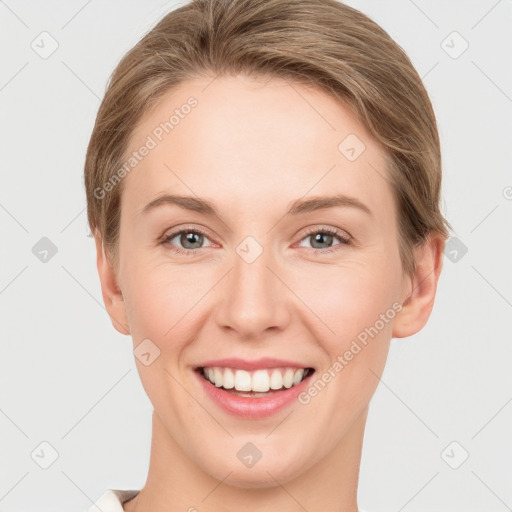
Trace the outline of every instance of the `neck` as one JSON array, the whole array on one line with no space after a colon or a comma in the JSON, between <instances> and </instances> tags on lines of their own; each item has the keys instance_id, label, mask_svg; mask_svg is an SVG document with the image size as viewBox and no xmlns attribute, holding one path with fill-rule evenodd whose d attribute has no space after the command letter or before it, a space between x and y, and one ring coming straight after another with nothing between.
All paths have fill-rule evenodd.
<instances>
[{"instance_id":1,"label":"neck","mask_svg":"<svg viewBox=\"0 0 512 512\"><path fill-rule=\"evenodd\" d=\"M284 483L274 480L275 485L262 488L244 488L226 484L203 471L181 448L179 444L169 435L158 415L153 411L151 452L148 476L145 486L137 496L124 505L125 512L172 512L176 511L205 512L233 511L242 512L254 512L264 510L270 512L329 512L357 512L357 490L364 430L369 408L365 408L336 447L318 463L296 477Z\"/></svg>"}]
</instances>

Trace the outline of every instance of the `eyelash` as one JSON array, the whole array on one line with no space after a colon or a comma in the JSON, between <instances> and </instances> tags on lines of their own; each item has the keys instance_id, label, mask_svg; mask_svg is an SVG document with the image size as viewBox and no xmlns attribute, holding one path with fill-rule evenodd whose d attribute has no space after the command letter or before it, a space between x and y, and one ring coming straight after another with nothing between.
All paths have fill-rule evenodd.
<instances>
[{"instance_id":1,"label":"eyelash","mask_svg":"<svg viewBox=\"0 0 512 512\"><path fill-rule=\"evenodd\" d=\"M318 234L318 233L331 235L336 237L341 242L328 249L320 249L310 248L314 251L324 254L328 254L336 251L339 246L346 245L351 245L351 239L348 237L342 236L342 231L332 228L320 228L316 227L308 230L300 241L301 241L313 234ZM182 229L171 233L163 239L162 243L170 245L174 252L188 256L193 256L202 249L182 249L175 246L171 246L170 241L178 235L184 233L191 233L203 235L208 238L208 235L202 230L194 228L195 229Z\"/></svg>"}]
</instances>

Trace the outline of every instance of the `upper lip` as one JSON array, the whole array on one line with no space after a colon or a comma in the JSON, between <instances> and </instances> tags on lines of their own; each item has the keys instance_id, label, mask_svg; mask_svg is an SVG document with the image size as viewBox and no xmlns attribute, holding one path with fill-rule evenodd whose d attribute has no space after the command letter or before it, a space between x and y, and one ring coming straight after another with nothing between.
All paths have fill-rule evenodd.
<instances>
[{"instance_id":1,"label":"upper lip","mask_svg":"<svg viewBox=\"0 0 512 512\"><path fill-rule=\"evenodd\" d=\"M254 370L268 368L286 367L295 368L311 368L311 366L305 365L295 361L264 357L256 360L246 360L239 358L228 358L205 361L195 368L212 367L221 367L241 369L251 371L249 370Z\"/></svg>"}]
</instances>

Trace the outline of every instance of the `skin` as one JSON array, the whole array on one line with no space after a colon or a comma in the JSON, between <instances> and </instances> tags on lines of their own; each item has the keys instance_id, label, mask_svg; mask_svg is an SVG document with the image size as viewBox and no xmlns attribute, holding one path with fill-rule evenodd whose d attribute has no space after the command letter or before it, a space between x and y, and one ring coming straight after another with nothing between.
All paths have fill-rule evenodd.
<instances>
[{"instance_id":1,"label":"skin","mask_svg":"<svg viewBox=\"0 0 512 512\"><path fill-rule=\"evenodd\" d=\"M434 235L414 252L418 268L413 275L404 275L398 251L397 212L392 190L386 181L385 151L343 105L321 91L275 78L260 81L240 75L235 77L204 77L190 80L165 95L134 129L129 151L139 148L154 128L193 95L199 103L123 180L118 267L111 266L96 233L97 261L104 302L116 330L132 336L134 348L148 337L161 353L148 367L135 358L142 384L154 407L150 466L147 481L138 496L123 505L127 512L183 511L193 507L202 512L243 511L357 511L357 487L364 430L370 401L385 366L391 337L409 337L426 324L433 306L442 260L443 238ZM264 356L291 359L313 367L320 376L366 327L372 326L396 301L404 307L306 406L297 402L270 418L254 420L228 415L206 396L192 370L204 360L235 356L250 360ZM286 217L285 212L295 199L342 193L358 199L371 210L371 215L352 207L338 207ZM167 204L142 215L143 206L165 192L207 198L220 210L222 220ZM337 148L346 135L355 133L367 148L355 161L349 161ZM254 238L264 250L253 263L247 263L235 250L248 235ZM245 467L235 455L246 442L254 443L264 455L252 468ZM206 236L189 241L182 236L163 243L163 237L178 229L202 229ZM333 227L353 242L345 245L336 236L315 242L315 233ZM173 252L172 247L195 253L191 256ZM319 228L308 236L305 228Z\"/></svg>"}]
</instances>

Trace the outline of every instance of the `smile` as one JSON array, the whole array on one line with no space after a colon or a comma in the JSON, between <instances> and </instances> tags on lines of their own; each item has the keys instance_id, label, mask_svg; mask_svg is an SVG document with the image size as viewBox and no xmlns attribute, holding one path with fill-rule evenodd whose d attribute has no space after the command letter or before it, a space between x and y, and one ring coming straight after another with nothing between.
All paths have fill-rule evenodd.
<instances>
[{"instance_id":1,"label":"smile","mask_svg":"<svg viewBox=\"0 0 512 512\"><path fill-rule=\"evenodd\" d=\"M225 366L202 366L195 368L194 373L197 377L198 383L207 398L224 412L242 419L255 420L272 416L297 402L297 396L310 385L312 374L316 371L312 368L300 368L293 366L286 366L252 369L247 370Z\"/></svg>"},{"instance_id":2,"label":"smile","mask_svg":"<svg viewBox=\"0 0 512 512\"><path fill-rule=\"evenodd\" d=\"M198 369L204 377L217 387L227 390L231 390L246 393L235 393L247 396L256 396L262 393L266 393L270 390L277 391L284 389L288 389L301 383L308 375L314 371L312 368L296 368L288 367L261 369L251 371L226 367L200 367Z\"/></svg>"}]
</instances>

